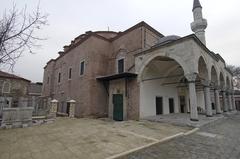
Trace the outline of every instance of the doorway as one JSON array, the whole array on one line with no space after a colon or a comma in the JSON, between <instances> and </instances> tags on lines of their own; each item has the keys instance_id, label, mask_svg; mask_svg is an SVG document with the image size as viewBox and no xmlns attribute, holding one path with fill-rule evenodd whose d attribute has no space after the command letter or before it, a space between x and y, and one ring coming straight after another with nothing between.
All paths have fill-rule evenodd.
<instances>
[{"instance_id":1,"label":"doorway","mask_svg":"<svg viewBox=\"0 0 240 159\"><path fill-rule=\"evenodd\" d=\"M123 121L123 94L113 94L113 120L118 121Z\"/></svg>"},{"instance_id":2,"label":"doorway","mask_svg":"<svg viewBox=\"0 0 240 159\"><path fill-rule=\"evenodd\" d=\"M66 112L68 115L69 117L70 109L70 104L71 103L67 102L67 107Z\"/></svg>"},{"instance_id":3,"label":"doorway","mask_svg":"<svg viewBox=\"0 0 240 159\"><path fill-rule=\"evenodd\" d=\"M172 113L174 113L174 99L173 98L169 98L169 111L170 115Z\"/></svg>"},{"instance_id":4,"label":"doorway","mask_svg":"<svg viewBox=\"0 0 240 159\"><path fill-rule=\"evenodd\" d=\"M156 97L156 115L160 115L163 114L163 101L162 97Z\"/></svg>"},{"instance_id":5,"label":"doorway","mask_svg":"<svg viewBox=\"0 0 240 159\"><path fill-rule=\"evenodd\" d=\"M179 97L180 99L180 111L181 113L185 113L186 111L185 112L186 108L186 105L185 96L181 96Z\"/></svg>"}]
</instances>

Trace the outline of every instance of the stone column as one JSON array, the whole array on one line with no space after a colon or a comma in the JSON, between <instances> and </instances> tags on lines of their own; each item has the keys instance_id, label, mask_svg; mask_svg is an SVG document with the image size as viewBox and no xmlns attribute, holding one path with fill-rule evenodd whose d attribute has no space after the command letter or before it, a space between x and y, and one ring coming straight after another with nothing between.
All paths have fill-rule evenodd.
<instances>
[{"instance_id":1,"label":"stone column","mask_svg":"<svg viewBox=\"0 0 240 159\"><path fill-rule=\"evenodd\" d=\"M70 118L74 118L75 116L75 107L76 101L75 100L71 100L69 101L70 105L69 112L69 116Z\"/></svg>"},{"instance_id":2,"label":"stone column","mask_svg":"<svg viewBox=\"0 0 240 159\"><path fill-rule=\"evenodd\" d=\"M232 96L232 102L234 112L236 109L236 105L235 101L234 90L233 89L232 94L231 98Z\"/></svg>"},{"instance_id":3,"label":"stone column","mask_svg":"<svg viewBox=\"0 0 240 159\"><path fill-rule=\"evenodd\" d=\"M203 81L204 89L204 97L205 101L206 115L207 117L211 117L213 116L212 111L211 100L210 96L211 98L210 89L210 82L208 81Z\"/></svg>"},{"instance_id":4,"label":"stone column","mask_svg":"<svg viewBox=\"0 0 240 159\"><path fill-rule=\"evenodd\" d=\"M31 107L35 108L34 109L35 115L37 115L38 111L38 105L36 103L36 97L34 96L33 95L31 99L32 103Z\"/></svg>"},{"instance_id":5,"label":"stone column","mask_svg":"<svg viewBox=\"0 0 240 159\"><path fill-rule=\"evenodd\" d=\"M56 117L57 111L58 101L55 99L51 101L50 108L50 116L52 117Z\"/></svg>"},{"instance_id":6,"label":"stone column","mask_svg":"<svg viewBox=\"0 0 240 159\"><path fill-rule=\"evenodd\" d=\"M195 86L195 82L197 75L198 74L193 74L195 73L186 75L185 76L187 79L189 83L188 84L189 90L190 106L191 107L190 114L190 120L195 121L199 121L198 117L197 104L196 90Z\"/></svg>"},{"instance_id":7,"label":"stone column","mask_svg":"<svg viewBox=\"0 0 240 159\"><path fill-rule=\"evenodd\" d=\"M214 91L215 97L216 111L217 114L221 114L222 111L221 110L220 104L219 91L220 90L216 89Z\"/></svg>"},{"instance_id":8,"label":"stone column","mask_svg":"<svg viewBox=\"0 0 240 159\"><path fill-rule=\"evenodd\" d=\"M224 112L227 112L228 110L226 98L226 92L224 91L222 91L222 96L223 104L223 108Z\"/></svg>"},{"instance_id":9,"label":"stone column","mask_svg":"<svg viewBox=\"0 0 240 159\"><path fill-rule=\"evenodd\" d=\"M227 95L228 99L228 103L229 107L228 106L230 112L231 111L233 110L232 102L231 93L232 92L228 91L228 97Z\"/></svg>"},{"instance_id":10,"label":"stone column","mask_svg":"<svg viewBox=\"0 0 240 159\"><path fill-rule=\"evenodd\" d=\"M190 109L189 100L189 93L186 93L185 100L187 113L190 113Z\"/></svg>"}]
</instances>

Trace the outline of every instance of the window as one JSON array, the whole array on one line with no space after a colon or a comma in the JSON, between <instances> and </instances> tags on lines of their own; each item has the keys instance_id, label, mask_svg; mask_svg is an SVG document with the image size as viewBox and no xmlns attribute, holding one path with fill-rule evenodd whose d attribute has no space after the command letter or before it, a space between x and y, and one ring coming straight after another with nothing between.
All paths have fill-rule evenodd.
<instances>
[{"instance_id":1,"label":"window","mask_svg":"<svg viewBox=\"0 0 240 159\"><path fill-rule=\"evenodd\" d=\"M2 92L5 93L10 93L10 83L9 82L5 82L4 81L3 88Z\"/></svg>"},{"instance_id":2,"label":"window","mask_svg":"<svg viewBox=\"0 0 240 159\"><path fill-rule=\"evenodd\" d=\"M61 73L59 73L58 76L58 83L62 82L61 81Z\"/></svg>"},{"instance_id":3,"label":"window","mask_svg":"<svg viewBox=\"0 0 240 159\"><path fill-rule=\"evenodd\" d=\"M13 100L12 108L13 106L13 108L17 108L19 104L18 100Z\"/></svg>"},{"instance_id":4,"label":"window","mask_svg":"<svg viewBox=\"0 0 240 159\"><path fill-rule=\"evenodd\" d=\"M123 73L124 71L124 59L120 59L119 61L118 59L118 73Z\"/></svg>"},{"instance_id":5,"label":"window","mask_svg":"<svg viewBox=\"0 0 240 159\"><path fill-rule=\"evenodd\" d=\"M70 80L72 77L72 68L69 68L68 77Z\"/></svg>"},{"instance_id":6,"label":"window","mask_svg":"<svg viewBox=\"0 0 240 159\"><path fill-rule=\"evenodd\" d=\"M47 78L47 83L48 85L50 80L48 76Z\"/></svg>"},{"instance_id":7,"label":"window","mask_svg":"<svg viewBox=\"0 0 240 159\"><path fill-rule=\"evenodd\" d=\"M85 65L83 60L80 64L80 75L83 75L84 73L84 71L85 67L84 69Z\"/></svg>"}]
</instances>

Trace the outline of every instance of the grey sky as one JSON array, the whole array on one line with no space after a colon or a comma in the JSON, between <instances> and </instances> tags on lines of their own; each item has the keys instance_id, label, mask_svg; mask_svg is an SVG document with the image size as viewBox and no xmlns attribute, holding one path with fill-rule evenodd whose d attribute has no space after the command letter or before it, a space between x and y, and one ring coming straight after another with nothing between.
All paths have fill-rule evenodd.
<instances>
[{"instance_id":1,"label":"grey sky","mask_svg":"<svg viewBox=\"0 0 240 159\"><path fill-rule=\"evenodd\" d=\"M22 58L18 60L14 73L35 82L42 81L43 73L43 68L48 60L57 57L57 52L62 50L63 46L69 44L71 40L77 36L90 30L94 31L101 30L107 30L109 28L114 31L123 31L136 24L141 21L145 21L164 35L176 35L185 36L192 33L190 28L190 24L193 20L192 9L193 0L41 0L41 11L49 14L49 26L39 32L40 35L49 39L40 43L43 44L41 48L36 50L37 54L32 55L24 54ZM240 0L231 0L227 1L219 0L201 0L203 8L203 15L208 21L208 26L206 33L207 47L214 52L219 53L226 60L227 64L239 65L240 49L240 8L239 10ZM17 6L17 8L23 8L26 3L29 10L30 10L37 6L38 0L0 0L0 8L1 14L5 9L9 10L14 2Z\"/></svg>"}]
</instances>

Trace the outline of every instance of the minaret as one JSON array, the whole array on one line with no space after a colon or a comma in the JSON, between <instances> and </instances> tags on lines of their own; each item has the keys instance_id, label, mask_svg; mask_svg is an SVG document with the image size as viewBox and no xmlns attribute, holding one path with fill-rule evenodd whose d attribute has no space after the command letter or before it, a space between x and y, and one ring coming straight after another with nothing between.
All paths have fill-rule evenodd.
<instances>
[{"instance_id":1,"label":"minaret","mask_svg":"<svg viewBox=\"0 0 240 159\"><path fill-rule=\"evenodd\" d=\"M202 43L206 45L205 32L206 27L207 29L207 20L203 18L202 13L202 7L199 1L200 0L194 0L193 6L193 10L194 22L191 23L191 28L192 30L196 35Z\"/></svg>"}]
</instances>

